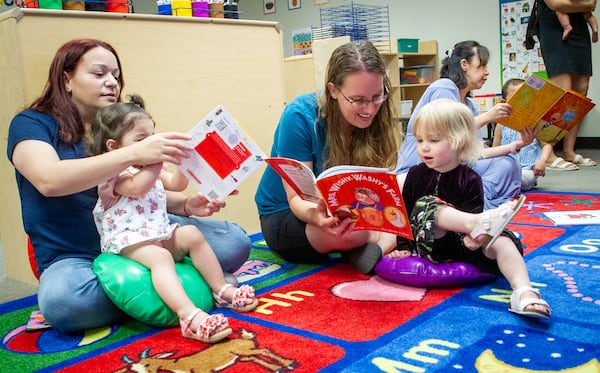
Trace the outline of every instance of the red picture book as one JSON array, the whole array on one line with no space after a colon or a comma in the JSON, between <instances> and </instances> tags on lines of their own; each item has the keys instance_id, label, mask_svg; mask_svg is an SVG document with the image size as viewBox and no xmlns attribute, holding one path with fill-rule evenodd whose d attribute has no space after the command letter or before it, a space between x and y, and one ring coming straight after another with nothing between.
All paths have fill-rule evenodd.
<instances>
[{"instance_id":1,"label":"red picture book","mask_svg":"<svg viewBox=\"0 0 600 373\"><path fill-rule=\"evenodd\" d=\"M349 218L355 223L354 230L370 230L391 233L406 238L413 239L406 210L397 179L397 175L385 168L379 168L356 166L338 166L327 169L316 177L310 168L301 162L292 159L279 157L264 158L268 165L289 184L300 197L306 200L315 202L319 200L324 200L330 214L338 217L342 220Z\"/></svg>"},{"instance_id":2,"label":"red picture book","mask_svg":"<svg viewBox=\"0 0 600 373\"><path fill-rule=\"evenodd\" d=\"M210 200L223 200L253 173L263 166L263 159L266 155L227 111L223 106L219 105L213 109L210 113L196 124L189 133L193 138L189 141L195 150L189 158L184 158L182 164L177 167L183 172L193 185Z\"/></svg>"},{"instance_id":3,"label":"red picture book","mask_svg":"<svg viewBox=\"0 0 600 373\"><path fill-rule=\"evenodd\" d=\"M508 118L500 119L498 123L518 131L528 126L538 128L538 139L548 143L554 144L563 138L574 126L578 124L595 105L590 99L574 91L564 89L535 75L531 75L513 96L507 101L512 107L512 113Z\"/></svg>"}]
</instances>

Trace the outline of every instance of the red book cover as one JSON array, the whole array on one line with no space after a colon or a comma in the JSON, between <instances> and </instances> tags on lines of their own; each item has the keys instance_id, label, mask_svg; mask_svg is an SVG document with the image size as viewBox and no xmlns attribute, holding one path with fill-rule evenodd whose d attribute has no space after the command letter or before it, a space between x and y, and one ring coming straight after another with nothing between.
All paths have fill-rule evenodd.
<instances>
[{"instance_id":1,"label":"red book cover","mask_svg":"<svg viewBox=\"0 0 600 373\"><path fill-rule=\"evenodd\" d=\"M397 179L397 175L385 168L379 168L356 166L338 166L325 170L319 177L315 177L311 169L302 163L293 159L277 157L264 159L296 192L303 199L313 201L320 199L324 200L330 213L335 215L342 219L350 218L355 222L354 230L370 230L391 233L407 238L412 239L412 235L406 210Z\"/></svg>"}]
</instances>

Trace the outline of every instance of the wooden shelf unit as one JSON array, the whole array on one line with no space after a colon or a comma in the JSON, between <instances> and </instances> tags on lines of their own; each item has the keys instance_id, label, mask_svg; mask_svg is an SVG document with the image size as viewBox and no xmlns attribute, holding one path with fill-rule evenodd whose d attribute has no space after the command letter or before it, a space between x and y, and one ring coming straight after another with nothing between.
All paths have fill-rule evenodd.
<instances>
[{"instance_id":1,"label":"wooden shelf unit","mask_svg":"<svg viewBox=\"0 0 600 373\"><path fill-rule=\"evenodd\" d=\"M433 82L439 78L438 45L437 40L429 40L425 41L419 41L419 47L418 52L401 52L390 54L396 56L393 62L390 58L389 64L390 70L395 72L390 74L390 79L392 83L392 90L391 95L397 111L400 115L400 102L403 100L413 100L413 109L426 89L432 83L420 84L400 84L400 76L399 69L403 67L408 67L424 65L429 65L433 66ZM406 119L409 117L401 116L401 119Z\"/></svg>"}]
</instances>

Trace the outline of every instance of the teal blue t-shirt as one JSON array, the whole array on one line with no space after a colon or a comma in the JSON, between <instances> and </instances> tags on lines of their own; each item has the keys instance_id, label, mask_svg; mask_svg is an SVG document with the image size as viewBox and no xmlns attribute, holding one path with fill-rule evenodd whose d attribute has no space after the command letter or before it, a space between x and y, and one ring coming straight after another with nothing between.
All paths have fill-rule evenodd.
<instances>
[{"instance_id":1,"label":"teal blue t-shirt","mask_svg":"<svg viewBox=\"0 0 600 373\"><path fill-rule=\"evenodd\" d=\"M270 156L275 156L295 159L302 162L312 162L314 175L319 175L322 171L326 140L326 128L324 118L318 118L318 98L319 92L302 94L289 103L284 109L274 135ZM284 210L289 208L285 191L280 176L273 171L270 167L266 167L255 195L255 201L260 215L267 215Z\"/></svg>"}]
</instances>

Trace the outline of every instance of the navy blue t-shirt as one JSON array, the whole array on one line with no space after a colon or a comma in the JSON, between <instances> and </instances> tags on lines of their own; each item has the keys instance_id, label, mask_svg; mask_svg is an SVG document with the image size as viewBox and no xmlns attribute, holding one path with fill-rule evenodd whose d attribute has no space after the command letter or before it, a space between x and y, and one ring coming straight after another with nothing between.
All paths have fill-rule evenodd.
<instances>
[{"instance_id":1,"label":"navy blue t-shirt","mask_svg":"<svg viewBox=\"0 0 600 373\"><path fill-rule=\"evenodd\" d=\"M53 262L69 257L80 257L94 259L100 252L100 239L94 223L92 212L97 200L97 188L93 188L77 193L60 197L45 197L24 177L15 170L17 184L20 196L23 222L25 231L30 237L34 250L39 272L43 272ZM26 110L15 116L11 122L9 129L7 151L8 158L12 163L12 154L16 145L23 140L36 140L45 142L54 148L61 160L83 158L87 156L84 141L69 147L59 139L57 122L52 116L30 110Z\"/></svg>"}]
</instances>

